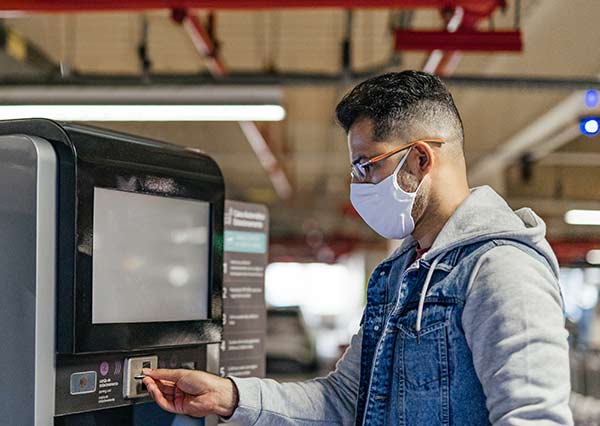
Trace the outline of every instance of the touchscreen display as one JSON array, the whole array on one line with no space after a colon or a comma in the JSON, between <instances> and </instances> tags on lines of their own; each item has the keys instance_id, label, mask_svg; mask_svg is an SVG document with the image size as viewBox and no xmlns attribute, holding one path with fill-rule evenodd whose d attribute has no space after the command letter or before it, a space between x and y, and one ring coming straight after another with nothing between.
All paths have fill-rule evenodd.
<instances>
[{"instance_id":1,"label":"touchscreen display","mask_svg":"<svg viewBox=\"0 0 600 426\"><path fill-rule=\"evenodd\" d=\"M113 323L137 323L194 320L207 319L208 313L209 246L210 206L207 202L180 199L95 188L94 201L92 322L96 324Z\"/></svg>"}]
</instances>

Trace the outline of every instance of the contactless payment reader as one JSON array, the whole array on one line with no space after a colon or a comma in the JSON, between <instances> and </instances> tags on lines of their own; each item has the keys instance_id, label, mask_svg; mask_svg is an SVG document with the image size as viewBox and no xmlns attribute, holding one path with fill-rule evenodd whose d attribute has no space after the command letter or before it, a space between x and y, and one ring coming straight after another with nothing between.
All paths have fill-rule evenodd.
<instances>
[{"instance_id":1,"label":"contactless payment reader","mask_svg":"<svg viewBox=\"0 0 600 426\"><path fill-rule=\"evenodd\" d=\"M151 401L142 380L142 368L176 368L209 369L211 347L217 352L222 330L222 286L224 181L218 166L210 157L196 151L151 140L79 125L62 123L41 119L0 121L0 321L3 331L0 384L5 391L0 401L3 426L135 425L136 407Z\"/></svg>"}]
</instances>

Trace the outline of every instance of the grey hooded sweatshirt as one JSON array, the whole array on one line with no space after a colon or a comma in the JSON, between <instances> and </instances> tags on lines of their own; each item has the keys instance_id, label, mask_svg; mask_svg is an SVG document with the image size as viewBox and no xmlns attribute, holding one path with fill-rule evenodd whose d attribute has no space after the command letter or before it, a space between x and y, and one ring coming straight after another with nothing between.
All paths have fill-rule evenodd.
<instances>
[{"instance_id":1,"label":"grey hooded sweatshirt","mask_svg":"<svg viewBox=\"0 0 600 426\"><path fill-rule=\"evenodd\" d=\"M570 390L568 347L558 280L558 263L545 237L545 223L531 210L526 208L513 212L504 200L488 186L474 189L445 225L424 258L432 258L454 247L492 238L515 239L535 249L547 259L552 268L514 246L500 245L483 254L469 277L469 288L462 318L462 324L473 359L475 370L484 390L490 423L494 426L568 426L574 424L568 405ZM280 383L267 379L231 377L239 391L239 404L233 416L225 422L237 425L286 426L342 425L350 426L354 424L360 369L362 330L352 337L350 345L334 371L326 377L299 383ZM415 242L409 237L398 250Z\"/></svg>"}]
</instances>

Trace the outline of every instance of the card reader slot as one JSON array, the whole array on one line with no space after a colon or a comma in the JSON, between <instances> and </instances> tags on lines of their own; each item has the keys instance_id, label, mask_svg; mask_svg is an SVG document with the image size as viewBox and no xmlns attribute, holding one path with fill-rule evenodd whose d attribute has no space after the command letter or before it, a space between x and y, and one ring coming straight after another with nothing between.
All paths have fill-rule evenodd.
<instances>
[{"instance_id":1,"label":"card reader slot","mask_svg":"<svg viewBox=\"0 0 600 426\"><path fill-rule=\"evenodd\" d=\"M146 387L140 379L136 377L142 374L142 370L145 368L157 368L158 360L158 356L146 356L144 357L127 358L125 361L124 375L123 382L124 383L123 390L123 396L127 399L134 399L148 396L148 392Z\"/></svg>"}]
</instances>

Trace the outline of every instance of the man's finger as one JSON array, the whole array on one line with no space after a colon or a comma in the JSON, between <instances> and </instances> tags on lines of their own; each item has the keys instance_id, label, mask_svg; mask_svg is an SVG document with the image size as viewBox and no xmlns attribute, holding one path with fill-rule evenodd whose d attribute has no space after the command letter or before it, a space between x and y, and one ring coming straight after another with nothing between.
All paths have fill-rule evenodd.
<instances>
[{"instance_id":1,"label":"man's finger","mask_svg":"<svg viewBox=\"0 0 600 426\"><path fill-rule=\"evenodd\" d=\"M160 380L156 381L155 382L155 383L159 389L163 394L163 395L168 396L166 395L172 396L175 394L175 390L176 390L175 386L169 382L166 383Z\"/></svg>"},{"instance_id":2,"label":"man's finger","mask_svg":"<svg viewBox=\"0 0 600 426\"><path fill-rule=\"evenodd\" d=\"M165 380L175 383L185 374L189 373L189 370L181 369L143 369L142 371L144 375L149 376L154 379Z\"/></svg>"},{"instance_id":3,"label":"man's finger","mask_svg":"<svg viewBox=\"0 0 600 426\"><path fill-rule=\"evenodd\" d=\"M146 376L142 381L143 384L147 387L152 384L155 384L155 382L150 376Z\"/></svg>"},{"instance_id":4,"label":"man's finger","mask_svg":"<svg viewBox=\"0 0 600 426\"><path fill-rule=\"evenodd\" d=\"M149 393L152 398L157 404L158 406L164 410L172 413L176 413L175 407L172 401L167 400L160 390L156 384L151 378L148 377L144 379L144 383L146 386Z\"/></svg>"}]
</instances>

